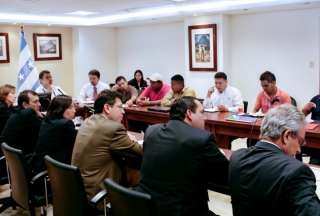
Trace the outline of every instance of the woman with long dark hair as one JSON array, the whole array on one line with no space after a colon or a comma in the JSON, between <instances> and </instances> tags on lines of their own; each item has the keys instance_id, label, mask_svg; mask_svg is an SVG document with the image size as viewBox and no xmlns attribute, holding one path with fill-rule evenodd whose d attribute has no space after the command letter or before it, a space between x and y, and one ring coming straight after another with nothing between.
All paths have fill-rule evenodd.
<instances>
[{"instance_id":1,"label":"woman with long dark hair","mask_svg":"<svg viewBox=\"0 0 320 216\"><path fill-rule=\"evenodd\" d=\"M143 89L148 86L146 81L144 80L143 73L141 70L136 70L134 74L134 78L128 82L128 84L136 88L140 94L141 91L142 92Z\"/></svg>"},{"instance_id":2,"label":"woman with long dark hair","mask_svg":"<svg viewBox=\"0 0 320 216\"><path fill-rule=\"evenodd\" d=\"M44 120L40 128L38 140L33 159L33 164L35 173L40 172L45 169L44 160L44 156L48 155L57 160L63 163L70 164L74 142L76 137L76 131L75 126L72 120L75 115L75 110L73 102L71 96L62 95L60 96L56 96L51 102L49 106L47 111L47 115Z\"/></svg>"},{"instance_id":3,"label":"woman with long dark hair","mask_svg":"<svg viewBox=\"0 0 320 216\"><path fill-rule=\"evenodd\" d=\"M6 85L0 86L0 135L6 123L10 116L13 111L13 105L15 101L16 97L15 92L15 87L11 85L7 84Z\"/></svg>"}]
</instances>

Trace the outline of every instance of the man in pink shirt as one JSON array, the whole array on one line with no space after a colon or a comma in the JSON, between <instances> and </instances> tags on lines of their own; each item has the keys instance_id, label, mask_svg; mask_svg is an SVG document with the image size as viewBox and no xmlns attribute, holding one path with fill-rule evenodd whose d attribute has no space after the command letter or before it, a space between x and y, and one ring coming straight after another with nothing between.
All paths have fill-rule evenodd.
<instances>
[{"instance_id":1,"label":"man in pink shirt","mask_svg":"<svg viewBox=\"0 0 320 216\"><path fill-rule=\"evenodd\" d=\"M289 95L285 92L279 89L276 85L276 78L274 74L268 71L267 71L260 75L260 80L263 91L259 93L257 97L255 106L253 112L257 112L261 109L262 113L266 113L269 109L286 103L291 103L291 99Z\"/></svg>"},{"instance_id":2,"label":"man in pink shirt","mask_svg":"<svg viewBox=\"0 0 320 216\"><path fill-rule=\"evenodd\" d=\"M162 98L169 92L171 88L170 85L163 83L163 80L161 74L157 73L153 73L148 79L150 80L150 86L145 89L138 98L136 103L141 106L143 106L160 105Z\"/></svg>"}]
</instances>

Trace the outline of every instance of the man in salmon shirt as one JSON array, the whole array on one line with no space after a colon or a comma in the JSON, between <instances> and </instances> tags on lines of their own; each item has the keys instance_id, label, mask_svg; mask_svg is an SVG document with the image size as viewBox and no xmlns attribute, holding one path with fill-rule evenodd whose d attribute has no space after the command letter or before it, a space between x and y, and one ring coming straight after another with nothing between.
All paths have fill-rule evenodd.
<instances>
[{"instance_id":1,"label":"man in salmon shirt","mask_svg":"<svg viewBox=\"0 0 320 216\"><path fill-rule=\"evenodd\" d=\"M285 92L280 89L276 86L276 78L274 74L268 71L267 71L263 73L262 73L260 77L261 87L262 85L263 90L257 97L253 112L257 112L261 109L262 113L266 113L270 108L273 108L278 106L282 104L291 103L291 99L289 95Z\"/></svg>"},{"instance_id":2,"label":"man in salmon shirt","mask_svg":"<svg viewBox=\"0 0 320 216\"><path fill-rule=\"evenodd\" d=\"M138 98L136 103L141 106L151 106L160 105L162 99L171 89L170 85L163 83L163 79L160 73L154 73L148 78L150 81L150 86L145 89Z\"/></svg>"}]
</instances>

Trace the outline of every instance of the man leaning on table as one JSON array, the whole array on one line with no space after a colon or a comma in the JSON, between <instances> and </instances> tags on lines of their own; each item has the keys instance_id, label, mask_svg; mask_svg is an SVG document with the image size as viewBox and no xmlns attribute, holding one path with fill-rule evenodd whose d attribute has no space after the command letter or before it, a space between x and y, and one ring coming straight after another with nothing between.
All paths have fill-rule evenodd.
<instances>
[{"instance_id":1,"label":"man leaning on table","mask_svg":"<svg viewBox=\"0 0 320 216\"><path fill-rule=\"evenodd\" d=\"M204 101L204 108L208 109L209 108L215 109L218 111L223 111L236 112L243 111L243 102L240 91L236 88L231 86L228 84L227 75L223 72L219 72L215 74L215 86L208 89L207 97Z\"/></svg>"},{"instance_id":2,"label":"man leaning on table","mask_svg":"<svg viewBox=\"0 0 320 216\"><path fill-rule=\"evenodd\" d=\"M171 89L161 101L161 106L170 106L177 100L183 97L187 96L196 97L196 94L194 90L189 87L185 87L184 82L184 77L179 74L177 74L171 77Z\"/></svg>"},{"instance_id":3,"label":"man leaning on table","mask_svg":"<svg viewBox=\"0 0 320 216\"><path fill-rule=\"evenodd\" d=\"M236 151L231 155L229 170L229 181L231 189L231 193L233 212L233 216L268 216L272 215L291 216L316 216L320 215L320 203L316 193L316 182L315 175L309 167L296 159L295 155L301 151L301 147L305 141L305 117L297 108L289 104L285 104L268 111L262 122L261 126L260 141L254 146Z\"/></svg>"},{"instance_id":4,"label":"man leaning on table","mask_svg":"<svg viewBox=\"0 0 320 216\"><path fill-rule=\"evenodd\" d=\"M163 82L163 78L161 74L157 73L155 73L146 79L150 80L150 86L147 87L137 99L136 103L140 106L151 106L160 105L161 101L165 95L169 92L171 87L167 84Z\"/></svg>"}]
</instances>

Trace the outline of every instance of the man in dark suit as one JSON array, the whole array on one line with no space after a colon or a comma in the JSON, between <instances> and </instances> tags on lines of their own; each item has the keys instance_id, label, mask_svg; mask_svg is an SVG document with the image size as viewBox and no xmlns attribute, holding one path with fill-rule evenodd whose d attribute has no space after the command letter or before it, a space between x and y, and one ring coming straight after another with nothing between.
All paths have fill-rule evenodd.
<instances>
[{"instance_id":1,"label":"man in dark suit","mask_svg":"<svg viewBox=\"0 0 320 216\"><path fill-rule=\"evenodd\" d=\"M261 127L261 140L254 146L247 149L242 149L233 153L230 160L229 177L233 209L234 216L250 216L291 215L311 216L320 215L320 203L315 191L316 190L315 177L311 169L307 166L294 158L295 154L300 152L300 146L304 144L305 130L304 115L292 105L286 104L272 109L268 112L263 120Z\"/></svg>"},{"instance_id":2,"label":"man in dark suit","mask_svg":"<svg viewBox=\"0 0 320 216\"><path fill-rule=\"evenodd\" d=\"M170 111L170 121L165 124L159 124L149 127L145 133L143 161L141 171L141 179L137 190L150 194L155 202L157 207L157 215L174 216L187 216L195 215L199 216L216 215L208 210L208 199L207 186L209 181L227 184L227 178L229 162L219 150L212 135L208 132L204 130L204 121L203 108L200 102L192 97L183 97L173 104Z\"/></svg>"},{"instance_id":3,"label":"man in dark suit","mask_svg":"<svg viewBox=\"0 0 320 216\"><path fill-rule=\"evenodd\" d=\"M42 114L40 112L40 104L38 94L31 90L25 90L20 93L18 97L18 108L16 112L10 116L3 130L1 135L3 136L4 142L13 147L22 150L24 154L28 156L33 153L37 140L42 118Z\"/></svg>"}]
</instances>

